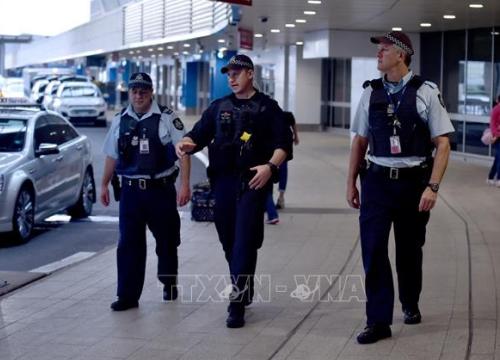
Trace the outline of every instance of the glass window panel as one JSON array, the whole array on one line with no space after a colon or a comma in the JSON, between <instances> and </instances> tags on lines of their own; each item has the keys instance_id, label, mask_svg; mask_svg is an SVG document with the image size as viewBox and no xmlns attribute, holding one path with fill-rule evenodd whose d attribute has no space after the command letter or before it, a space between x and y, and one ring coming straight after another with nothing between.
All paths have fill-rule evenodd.
<instances>
[{"instance_id":1,"label":"glass window panel","mask_svg":"<svg viewBox=\"0 0 500 360\"><path fill-rule=\"evenodd\" d=\"M441 46L442 32L429 32L427 33L422 33L421 36L420 65L422 77L435 83L441 88L440 80L441 64Z\"/></svg>"},{"instance_id":2,"label":"glass window panel","mask_svg":"<svg viewBox=\"0 0 500 360\"><path fill-rule=\"evenodd\" d=\"M498 27L493 29L492 34L494 38L494 54L493 75L493 96L497 98L500 94L500 27Z\"/></svg>"},{"instance_id":3,"label":"glass window panel","mask_svg":"<svg viewBox=\"0 0 500 360\"><path fill-rule=\"evenodd\" d=\"M463 152L463 122L461 121L452 120L452 123L455 129L454 133L450 134L450 140L451 150L454 151Z\"/></svg>"},{"instance_id":4,"label":"glass window panel","mask_svg":"<svg viewBox=\"0 0 500 360\"><path fill-rule=\"evenodd\" d=\"M443 97L447 108L449 112L456 113L458 112L459 104L459 89L463 93L464 72L465 50L465 30L459 30L457 31L449 31L444 33L444 47L443 70Z\"/></svg>"},{"instance_id":5,"label":"glass window panel","mask_svg":"<svg viewBox=\"0 0 500 360\"><path fill-rule=\"evenodd\" d=\"M466 89L461 86L459 113L484 116L490 113L492 97L491 95L492 67L491 61L492 57L492 28L482 28L480 29L472 29L468 31L468 51L467 55L468 61L466 67ZM466 94L462 92L464 89Z\"/></svg>"},{"instance_id":6,"label":"glass window panel","mask_svg":"<svg viewBox=\"0 0 500 360\"><path fill-rule=\"evenodd\" d=\"M481 141L481 137L483 132L485 128L489 126L489 124L481 123L467 122L465 128L466 133L465 140L465 152L468 153L483 155L489 155L489 147L484 145Z\"/></svg>"}]
</instances>

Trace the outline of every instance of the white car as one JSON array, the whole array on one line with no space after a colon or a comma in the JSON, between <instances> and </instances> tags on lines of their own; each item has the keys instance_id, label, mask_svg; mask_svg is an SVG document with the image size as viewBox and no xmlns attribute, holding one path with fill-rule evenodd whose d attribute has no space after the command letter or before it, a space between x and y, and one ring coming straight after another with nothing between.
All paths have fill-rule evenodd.
<instances>
[{"instance_id":1,"label":"white car","mask_svg":"<svg viewBox=\"0 0 500 360\"><path fill-rule=\"evenodd\" d=\"M57 113L43 110L40 105L5 104L0 101L0 233L12 233L16 240L25 241L30 237L35 224L54 214L65 211L75 218L87 217L91 214L96 198L90 140L84 135L80 134L70 123Z\"/></svg>"},{"instance_id":2,"label":"white car","mask_svg":"<svg viewBox=\"0 0 500 360\"><path fill-rule=\"evenodd\" d=\"M106 112L107 106L102 94L98 87L94 84L89 82L62 82L59 86L51 106L54 111L56 111L73 123L92 123L96 125L103 126L107 126L106 117Z\"/></svg>"},{"instance_id":3,"label":"white car","mask_svg":"<svg viewBox=\"0 0 500 360\"><path fill-rule=\"evenodd\" d=\"M60 81L58 80L51 80L45 88L42 102L41 102L44 107L48 110L53 110L53 102L57 93L58 86L60 85Z\"/></svg>"},{"instance_id":4,"label":"white car","mask_svg":"<svg viewBox=\"0 0 500 360\"><path fill-rule=\"evenodd\" d=\"M1 89L2 96L6 98L16 98L21 99L26 98L24 91L24 83L22 78L5 78L2 86Z\"/></svg>"}]
</instances>

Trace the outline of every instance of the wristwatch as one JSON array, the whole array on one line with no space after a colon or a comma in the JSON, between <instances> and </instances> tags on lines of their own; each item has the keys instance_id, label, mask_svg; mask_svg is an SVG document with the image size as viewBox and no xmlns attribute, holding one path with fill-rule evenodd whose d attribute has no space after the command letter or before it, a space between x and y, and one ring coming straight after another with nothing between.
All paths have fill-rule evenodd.
<instances>
[{"instance_id":1,"label":"wristwatch","mask_svg":"<svg viewBox=\"0 0 500 360\"><path fill-rule=\"evenodd\" d=\"M267 164L270 168L271 172L273 176L277 175L278 171L278 166L271 162L268 162Z\"/></svg>"},{"instance_id":2,"label":"wristwatch","mask_svg":"<svg viewBox=\"0 0 500 360\"><path fill-rule=\"evenodd\" d=\"M435 193L437 193L439 190L439 183L428 183L427 185L431 190L432 191Z\"/></svg>"}]
</instances>

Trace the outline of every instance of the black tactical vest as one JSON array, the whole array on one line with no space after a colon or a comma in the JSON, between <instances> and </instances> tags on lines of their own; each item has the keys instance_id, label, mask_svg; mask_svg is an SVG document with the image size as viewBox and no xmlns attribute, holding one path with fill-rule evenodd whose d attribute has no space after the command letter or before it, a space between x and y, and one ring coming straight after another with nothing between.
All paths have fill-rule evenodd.
<instances>
[{"instance_id":1,"label":"black tactical vest","mask_svg":"<svg viewBox=\"0 0 500 360\"><path fill-rule=\"evenodd\" d=\"M118 143L119 156L117 164L116 171L119 175L148 175L152 178L157 174L165 171L174 166L177 158L175 154L175 149L172 143L163 145L159 136L159 125L161 114L154 114L146 119L138 121L123 111L120 120L120 127Z\"/></svg>"},{"instance_id":2,"label":"black tactical vest","mask_svg":"<svg viewBox=\"0 0 500 360\"><path fill-rule=\"evenodd\" d=\"M236 103L229 97L225 97L219 104L216 113L216 130L214 140L209 146L209 154L210 170L211 174L232 173L240 173L259 163L257 158L258 134L256 134L256 121L261 109L261 100L252 100Z\"/></svg>"},{"instance_id":3,"label":"black tactical vest","mask_svg":"<svg viewBox=\"0 0 500 360\"><path fill-rule=\"evenodd\" d=\"M383 157L409 157L413 156L424 157L431 157L433 146L429 129L427 124L423 121L418 113L416 103L416 95L417 91L424 82L419 76L414 76L400 92L391 95L393 104L397 104L400 100L400 104L395 113L400 125L396 127L396 134L399 138L401 146L401 153L397 154L391 154L390 137L394 135L394 118L388 110L390 102L388 96L381 79L372 80L371 85L373 90L370 97L369 116L369 140L370 154L374 156Z\"/></svg>"}]
</instances>

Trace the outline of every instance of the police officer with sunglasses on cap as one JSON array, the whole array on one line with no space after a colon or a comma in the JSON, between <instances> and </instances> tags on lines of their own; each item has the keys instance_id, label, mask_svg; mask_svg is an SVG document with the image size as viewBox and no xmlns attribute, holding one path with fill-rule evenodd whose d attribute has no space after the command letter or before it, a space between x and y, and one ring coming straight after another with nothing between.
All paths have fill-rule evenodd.
<instances>
[{"instance_id":1,"label":"police officer with sunglasses on cap","mask_svg":"<svg viewBox=\"0 0 500 360\"><path fill-rule=\"evenodd\" d=\"M422 250L425 240L426 226L432 209L435 205L440 184L447 166L450 149L448 134L454 130L436 85L414 74L409 68L414 51L411 41L405 33L394 31L370 40L378 46L377 56L378 68L384 77L371 81L363 93L351 129L355 134L352 144L347 185L347 201L352 208L360 208L360 231L363 263L366 276L365 285L367 300L366 306L367 324L365 330L358 335L357 340L360 344L369 344L391 336L391 329L394 301L394 289L388 253L388 242L391 226L394 226L399 296L403 312L404 323L410 325L421 323L419 300L422 284ZM358 174L361 179L361 200L356 185Z\"/></svg>"},{"instance_id":2,"label":"police officer with sunglasses on cap","mask_svg":"<svg viewBox=\"0 0 500 360\"><path fill-rule=\"evenodd\" d=\"M146 225L151 230L156 241L156 253L158 257L157 277L163 285L163 300L168 301L177 299L177 273L178 265L177 248L180 243L180 222L177 205L183 206L189 201L190 195L189 181L190 167L190 159L187 155L180 161L181 173L180 193L176 194L175 183L179 170L176 164L175 145L185 134L184 124L170 108L159 105L153 98L153 85L150 76L145 73L139 72L132 75L128 84L130 104L114 117L109 131L105 140L103 149L106 156L100 198L103 205L108 206L111 200L108 187L114 172L121 176L121 193L120 198L119 221L120 236L117 249L118 286L117 291L118 299L110 305L114 311L122 311L137 307L144 283L146 263Z\"/></svg>"}]
</instances>

